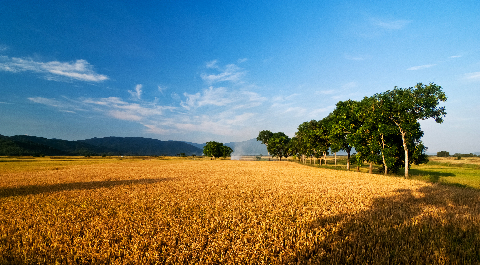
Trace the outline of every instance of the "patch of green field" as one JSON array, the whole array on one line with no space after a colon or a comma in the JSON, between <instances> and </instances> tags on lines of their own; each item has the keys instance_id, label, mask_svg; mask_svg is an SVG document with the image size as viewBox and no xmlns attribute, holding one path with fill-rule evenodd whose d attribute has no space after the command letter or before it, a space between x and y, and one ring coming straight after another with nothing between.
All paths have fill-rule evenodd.
<instances>
[{"instance_id":1,"label":"patch of green field","mask_svg":"<svg viewBox=\"0 0 480 265\"><path fill-rule=\"evenodd\" d=\"M472 187L480 190L480 166L475 164L448 164L440 163L432 161L424 165L415 165L411 167L409 174L412 179L416 179L423 180L434 183L439 183L458 186Z\"/></svg>"},{"instance_id":2,"label":"patch of green field","mask_svg":"<svg viewBox=\"0 0 480 265\"><path fill-rule=\"evenodd\" d=\"M480 189L480 159L467 159L459 161L457 160L440 160L433 156L427 164L417 165L412 165L409 171L409 178L434 183L438 183L456 186ZM333 158L329 156L327 159L327 165L323 165L319 166L317 160L316 164L311 164L309 160L303 165L340 170L346 170L346 157L342 156L338 156L337 160L337 164L335 167ZM365 173L369 173L369 165L365 164L358 168L355 164L350 164L350 171L357 171ZM379 165L373 165L373 174L383 174L382 167ZM397 174L391 176L404 177L404 171L402 168ZM298 163L302 163L300 161L296 160Z\"/></svg>"}]
</instances>

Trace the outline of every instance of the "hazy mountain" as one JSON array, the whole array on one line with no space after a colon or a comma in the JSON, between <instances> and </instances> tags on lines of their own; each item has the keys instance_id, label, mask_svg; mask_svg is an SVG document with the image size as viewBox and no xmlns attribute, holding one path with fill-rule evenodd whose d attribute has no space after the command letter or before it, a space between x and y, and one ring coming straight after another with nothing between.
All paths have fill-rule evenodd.
<instances>
[{"instance_id":1,"label":"hazy mountain","mask_svg":"<svg viewBox=\"0 0 480 265\"><path fill-rule=\"evenodd\" d=\"M246 141L240 142L234 142L224 143L224 145L231 147L234 151L231 156L248 155L260 155L258 154L266 155L268 154L266 146L262 144L254 138ZM191 145L195 146L203 150L203 147L207 144L205 143L199 144L197 143L185 142Z\"/></svg>"},{"instance_id":2,"label":"hazy mountain","mask_svg":"<svg viewBox=\"0 0 480 265\"><path fill-rule=\"evenodd\" d=\"M250 155L267 155L268 153L266 146L259 141L257 141L256 138L241 142L236 142L226 143L225 145L231 147L234 151L231 156Z\"/></svg>"}]
</instances>

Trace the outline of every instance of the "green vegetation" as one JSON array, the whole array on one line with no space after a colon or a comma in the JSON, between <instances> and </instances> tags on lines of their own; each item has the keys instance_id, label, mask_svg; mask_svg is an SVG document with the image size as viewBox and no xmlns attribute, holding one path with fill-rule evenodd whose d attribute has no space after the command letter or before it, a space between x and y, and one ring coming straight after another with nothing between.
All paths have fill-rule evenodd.
<instances>
[{"instance_id":1,"label":"green vegetation","mask_svg":"<svg viewBox=\"0 0 480 265\"><path fill-rule=\"evenodd\" d=\"M474 157L468 159L458 160L454 157L447 158L439 157L429 157L429 162L419 165L413 165L411 166L409 175L411 179L420 180L433 183L480 189L480 158ZM323 165L315 165L311 163L305 164L317 167L344 171L346 170L347 160L346 156L337 156L336 166L332 155L327 158L328 163ZM355 170L364 173L369 172L370 168L368 164L357 165ZM382 174L383 169L381 165L375 165L371 168L374 174ZM397 177L401 177L404 173L402 169L396 174L390 174L390 176ZM351 160L355 160L355 155L353 155Z\"/></svg>"},{"instance_id":2,"label":"green vegetation","mask_svg":"<svg viewBox=\"0 0 480 265\"><path fill-rule=\"evenodd\" d=\"M414 179L424 180L430 182L458 186L470 187L480 189L480 164L448 163L436 161L430 161L426 164L411 167L411 177Z\"/></svg>"},{"instance_id":3,"label":"green vegetation","mask_svg":"<svg viewBox=\"0 0 480 265\"><path fill-rule=\"evenodd\" d=\"M318 158L321 154L326 155L329 149L334 153L341 150L347 153L346 167L349 171L351 162L359 167L366 161L372 169L374 164L381 164L385 175L390 172L397 173L403 167L405 179L409 176L408 172L411 165L417 165L427 162L426 149L420 138L425 133L421 130L419 120L432 118L438 123L442 123L446 114L445 107L438 107L439 103L448 100L441 87L433 83L426 85L419 83L414 87L406 88L396 87L392 90L366 97L361 101L346 100L338 102L333 112L320 121L313 120L301 124L292 140L285 137L285 141L278 141L277 134L285 134L281 132L275 133L265 130L260 132L257 139L267 146L270 154L279 158L288 156L301 157L305 164L305 156ZM350 156L352 150L356 151L355 159L351 161Z\"/></svg>"},{"instance_id":4,"label":"green vegetation","mask_svg":"<svg viewBox=\"0 0 480 265\"><path fill-rule=\"evenodd\" d=\"M231 156L231 153L233 153L233 149L231 147L224 145L221 143L213 141L209 141L211 142L207 142L203 149L203 154L204 152L205 156L212 157L214 158L221 157L225 158Z\"/></svg>"}]
</instances>

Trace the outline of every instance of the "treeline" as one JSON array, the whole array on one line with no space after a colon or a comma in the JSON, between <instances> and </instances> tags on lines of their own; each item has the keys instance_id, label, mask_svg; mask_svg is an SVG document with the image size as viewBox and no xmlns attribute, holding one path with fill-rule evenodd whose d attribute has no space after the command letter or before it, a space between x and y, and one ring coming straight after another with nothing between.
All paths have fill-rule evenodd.
<instances>
[{"instance_id":1,"label":"treeline","mask_svg":"<svg viewBox=\"0 0 480 265\"><path fill-rule=\"evenodd\" d=\"M446 114L445 107L438 107L440 101L444 102L447 98L441 87L433 83L426 85L419 83L414 87L406 88L396 88L367 97L360 101L347 100L338 102L334 111L322 120L313 120L300 124L294 137L290 138L282 132L273 133L267 130L261 131L256 139L267 146L268 153L279 158L291 156L302 157L317 157L326 156L329 151L335 153L343 149L347 154L347 170L350 169L350 158L352 149L356 151L354 162L359 166L365 162L371 164L378 164L383 165L384 173L397 172L402 166L405 170L405 177L408 177L408 170L411 164L418 164L427 162L426 148L420 139L425 133L421 130L419 120L433 118L438 123L442 123Z\"/></svg>"},{"instance_id":2,"label":"treeline","mask_svg":"<svg viewBox=\"0 0 480 265\"><path fill-rule=\"evenodd\" d=\"M456 153L451 157L458 157L456 158L467 157L478 157L478 155L476 154L470 153L468 154ZM446 151L439 151L441 152L437 152L437 157L450 157L451 155Z\"/></svg>"}]
</instances>

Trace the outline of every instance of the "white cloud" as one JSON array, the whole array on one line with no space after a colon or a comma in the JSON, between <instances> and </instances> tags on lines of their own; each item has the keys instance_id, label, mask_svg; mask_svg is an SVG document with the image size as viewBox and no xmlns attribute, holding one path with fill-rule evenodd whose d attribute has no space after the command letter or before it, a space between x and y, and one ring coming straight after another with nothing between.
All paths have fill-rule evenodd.
<instances>
[{"instance_id":1,"label":"white cloud","mask_svg":"<svg viewBox=\"0 0 480 265\"><path fill-rule=\"evenodd\" d=\"M163 86L158 85L158 91L163 94L164 92L167 88Z\"/></svg>"},{"instance_id":2,"label":"white cloud","mask_svg":"<svg viewBox=\"0 0 480 265\"><path fill-rule=\"evenodd\" d=\"M448 57L450 58L459 58L463 56L461 55L455 55L453 56Z\"/></svg>"},{"instance_id":3,"label":"white cloud","mask_svg":"<svg viewBox=\"0 0 480 265\"><path fill-rule=\"evenodd\" d=\"M160 128L156 125L147 124L143 124L144 126L148 128L147 131L148 133L164 135L172 132L171 131L171 130L164 129Z\"/></svg>"},{"instance_id":4,"label":"white cloud","mask_svg":"<svg viewBox=\"0 0 480 265\"><path fill-rule=\"evenodd\" d=\"M107 76L95 73L92 66L86 60L77 60L74 62L57 62L59 61L43 62L35 61L29 58L24 59L22 58L9 57L5 56L0 56L0 70L16 73L26 71L31 71L37 73L45 74L47 79L57 81L62 81L57 77L65 77L82 81L99 82L109 79Z\"/></svg>"},{"instance_id":5,"label":"white cloud","mask_svg":"<svg viewBox=\"0 0 480 265\"><path fill-rule=\"evenodd\" d=\"M412 22L411 20L384 20L376 18L371 18L370 20L372 24L381 28L387 29L390 30L399 30L404 28L404 27Z\"/></svg>"},{"instance_id":6,"label":"white cloud","mask_svg":"<svg viewBox=\"0 0 480 265\"><path fill-rule=\"evenodd\" d=\"M173 110L173 107L165 107L157 106L154 104L145 104L141 105L136 103L132 103L126 102L116 97L108 97L110 98L92 99L86 99L81 102L84 104L91 105L95 106L97 111L102 112L109 116L119 119L124 120L137 121L159 117L163 116L163 110Z\"/></svg>"},{"instance_id":7,"label":"white cloud","mask_svg":"<svg viewBox=\"0 0 480 265\"><path fill-rule=\"evenodd\" d=\"M131 121L138 121L142 120L142 117L136 114L133 113L135 112L127 111L116 110L112 110L108 112L109 115L117 119Z\"/></svg>"},{"instance_id":8,"label":"white cloud","mask_svg":"<svg viewBox=\"0 0 480 265\"><path fill-rule=\"evenodd\" d=\"M317 91L316 94L323 95L331 95L336 93L337 91L332 89L331 90L327 90Z\"/></svg>"},{"instance_id":9,"label":"white cloud","mask_svg":"<svg viewBox=\"0 0 480 265\"><path fill-rule=\"evenodd\" d=\"M358 56L360 55L354 56L346 54L344 56L345 59L353 61L362 61L366 60L366 56Z\"/></svg>"},{"instance_id":10,"label":"white cloud","mask_svg":"<svg viewBox=\"0 0 480 265\"><path fill-rule=\"evenodd\" d=\"M211 86L209 88L204 90L200 93L192 94L184 93L184 96L187 98L185 102L181 101L181 105L188 110L199 107L211 105L218 106L224 106L234 101L233 100L227 92L226 88L223 87L215 88Z\"/></svg>"},{"instance_id":11,"label":"white cloud","mask_svg":"<svg viewBox=\"0 0 480 265\"><path fill-rule=\"evenodd\" d=\"M345 90L356 88L358 86L356 82L352 81L353 82L350 82L343 84L341 88Z\"/></svg>"},{"instance_id":12,"label":"white cloud","mask_svg":"<svg viewBox=\"0 0 480 265\"><path fill-rule=\"evenodd\" d=\"M137 99L141 99L142 92L142 88L143 86L141 84L137 84L135 88L135 91L129 90L128 91L132 96L133 97Z\"/></svg>"},{"instance_id":13,"label":"white cloud","mask_svg":"<svg viewBox=\"0 0 480 265\"><path fill-rule=\"evenodd\" d=\"M206 63L206 68L211 69L218 69L218 64L217 66L218 61L217 60L213 60L211 61Z\"/></svg>"},{"instance_id":14,"label":"white cloud","mask_svg":"<svg viewBox=\"0 0 480 265\"><path fill-rule=\"evenodd\" d=\"M51 99L42 97L31 97L27 99L35 103L42 104L47 106L56 108L63 112L75 113L75 111L82 111L83 109L79 106L73 102L65 98L63 101L55 99Z\"/></svg>"},{"instance_id":15,"label":"white cloud","mask_svg":"<svg viewBox=\"0 0 480 265\"><path fill-rule=\"evenodd\" d=\"M411 67L406 70L419 70L429 68L437 65L435 64L429 64L427 65L423 65Z\"/></svg>"},{"instance_id":16,"label":"white cloud","mask_svg":"<svg viewBox=\"0 0 480 265\"><path fill-rule=\"evenodd\" d=\"M480 80L480 72L475 72L471 73L468 73L464 75L465 77L465 79L472 80Z\"/></svg>"},{"instance_id":17,"label":"white cloud","mask_svg":"<svg viewBox=\"0 0 480 265\"><path fill-rule=\"evenodd\" d=\"M229 81L235 83L241 82L241 78L245 75L245 72L240 68L234 64L230 64L225 66L224 68L220 68L217 64L217 60L207 63L206 67L209 69L215 69L219 71L220 73L215 74L211 74L203 73L201 75L202 80L209 84L213 84L215 83Z\"/></svg>"}]
</instances>

